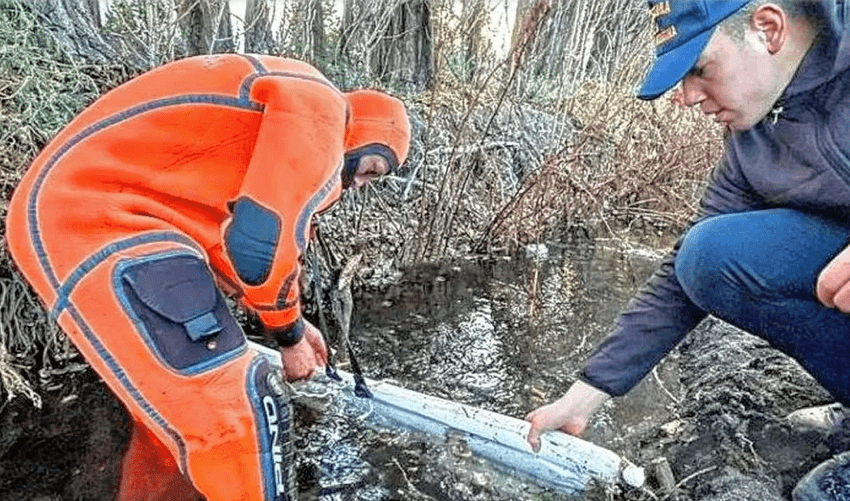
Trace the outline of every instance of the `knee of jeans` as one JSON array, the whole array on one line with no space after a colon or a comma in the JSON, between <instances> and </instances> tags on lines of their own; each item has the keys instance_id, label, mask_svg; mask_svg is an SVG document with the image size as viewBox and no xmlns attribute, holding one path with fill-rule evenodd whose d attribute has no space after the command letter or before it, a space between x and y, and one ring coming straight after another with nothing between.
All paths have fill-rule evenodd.
<instances>
[{"instance_id":1,"label":"knee of jeans","mask_svg":"<svg viewBox=\"0 0 850 501\"><path fill-rule=\"evenodd\" d=\"M850 499L850 451L837 455L825 461L806 474L797 484L792 492L792 501L834 501Z\"/></svg>"},{"instance_id":2,"label":"knee of jeans","mask_svg":"<svg viewBox=\"0 0 850 501\"><path fill-rule=\"evenodd\" d=\"M724 250L722 239L714 238L711 226L703 223L692 228L684 238L677 254L674 266L676 276L681 286L690 299L698 306L706 311L711 310L710 305L714 304L721 297L728 299L727 283L724 279L724 271L728 265L728 256Z\"/></svg>"}]
</instances>

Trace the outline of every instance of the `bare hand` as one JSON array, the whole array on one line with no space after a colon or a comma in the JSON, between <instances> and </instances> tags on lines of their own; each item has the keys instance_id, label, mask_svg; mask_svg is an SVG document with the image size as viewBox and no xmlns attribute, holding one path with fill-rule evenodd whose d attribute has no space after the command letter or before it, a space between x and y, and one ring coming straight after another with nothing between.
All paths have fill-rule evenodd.
<instances>
[{"instance_id":1,"label":"bare hand","mask_svg":"<svg viewBox=\"0 0 850 501\"><path fill-rule=\"evenodd\" d=\"M327 348L321 333L317 328L305 320L305 333L301 340L293 346L280 349L283 367L283 373L286 380L291 381L306 379L310 378L315 372L317 368L322 368L327 364L328 354Z\"/></svg>"},{"instance_id":2,"label":"bare hand","mask_svg":"<svg viewBox=\"0 0 850 501\"><path fill-rule=\"evenodd\" d=\"M816 289L817 296L821 303L830 308L836 308L844 313L850 313L850 247L847 247L832 260L821 272L818 278Z\"/></svg>"},{"instance_id":3,"label":"bare hand","mask_svg":"<svg viewBox=\"0 0 850 501\"><path fill-rule=\"evenodd\" d=\"M588 424L591 414L604 402L608 399L609 395L581 381L577 381L570 388L564 396L558 400L535 410L528 414L525 419L532 424L527 439L534 450L539 450L540 444L539 436L543 432L558 429L569 434L577 436L584 432Z\"/></svg>"}]
</instances>

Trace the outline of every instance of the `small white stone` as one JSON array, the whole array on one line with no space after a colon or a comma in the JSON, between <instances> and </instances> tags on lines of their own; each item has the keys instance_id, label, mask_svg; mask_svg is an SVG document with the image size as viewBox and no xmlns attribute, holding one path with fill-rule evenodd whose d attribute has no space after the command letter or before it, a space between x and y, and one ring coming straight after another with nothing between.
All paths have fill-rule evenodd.
<instances>
[{"instance_id":1,"label":"small white stone","mask_svg":"<svg viewBox=\"0 0 850 501\"><path fill-rule=\"evenodd\" d=\"M634 487L640 487L644 484L646 477L644 468L635 465L629 462L624 460L624 464L622 469L621 476L624 482L628 485Z\"/></svg>"}]
</instances>

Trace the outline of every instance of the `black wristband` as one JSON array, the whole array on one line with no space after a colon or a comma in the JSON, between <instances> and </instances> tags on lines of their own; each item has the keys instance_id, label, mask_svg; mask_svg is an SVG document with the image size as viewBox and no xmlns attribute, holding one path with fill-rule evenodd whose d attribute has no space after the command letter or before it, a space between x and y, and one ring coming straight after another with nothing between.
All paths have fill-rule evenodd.
<instances>
[{"instance_id":1,"label":"black wristband","mask_svg":"<svg viewBox=\"0 0 850 501\"><path fill-rule=\"evenodd\" d=\"M299 318L295 323L289 326L279 329L267 331L279 346L283 348L291 347L301 341L305 332L305 327L303 319Z\"/></svg>"}]
</instances>

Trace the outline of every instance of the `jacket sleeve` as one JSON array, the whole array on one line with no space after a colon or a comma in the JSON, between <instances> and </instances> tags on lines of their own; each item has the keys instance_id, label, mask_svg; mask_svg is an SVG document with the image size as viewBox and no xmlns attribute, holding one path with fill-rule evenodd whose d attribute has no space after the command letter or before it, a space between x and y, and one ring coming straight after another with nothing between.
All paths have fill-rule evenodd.
<instances>
[{"instance_id":1,"label":"jacket sleeve","mask_svg":"<svg viewBox=\"0 0 850 501\"><path fill-rule=\"evenodd\" d=\"M346 105L340 93L332 86L310 79L276 75L266 75L255 80L251 88L251 98L263 105L263 113L252 155L239 192L230 203L230 216L223 226L223 241L225 253L235 271L243 292L242 301L245 306L255 311L266 328L289 336L291 344L300 339L303 323L301 319L298 279L301 271L300 259L308 240L310 221L316 208L338 198L341 190L340 178L346 117Z\"/></svg>"},{"instance_id":2,"label":"jacket sleeve","mask_svg":"<svg viewBox=\"0 0 850 501\"><path fill-rule=\"evenodd\" d=\"M640 288L627 307L617 318L613 332L597 346L579 377L589 384L611 395L618 396L628 392L708 314L691 302L680 286L674 271L675 258L683 240L684 232L670 253L665 257L657 270ZM713 171L700 204L700 211L689 227L702 220L719 214L741 212L759 208L761 204L739 169L733 167L729 158L725 157Z\"/></svg>"}]
</instances>

